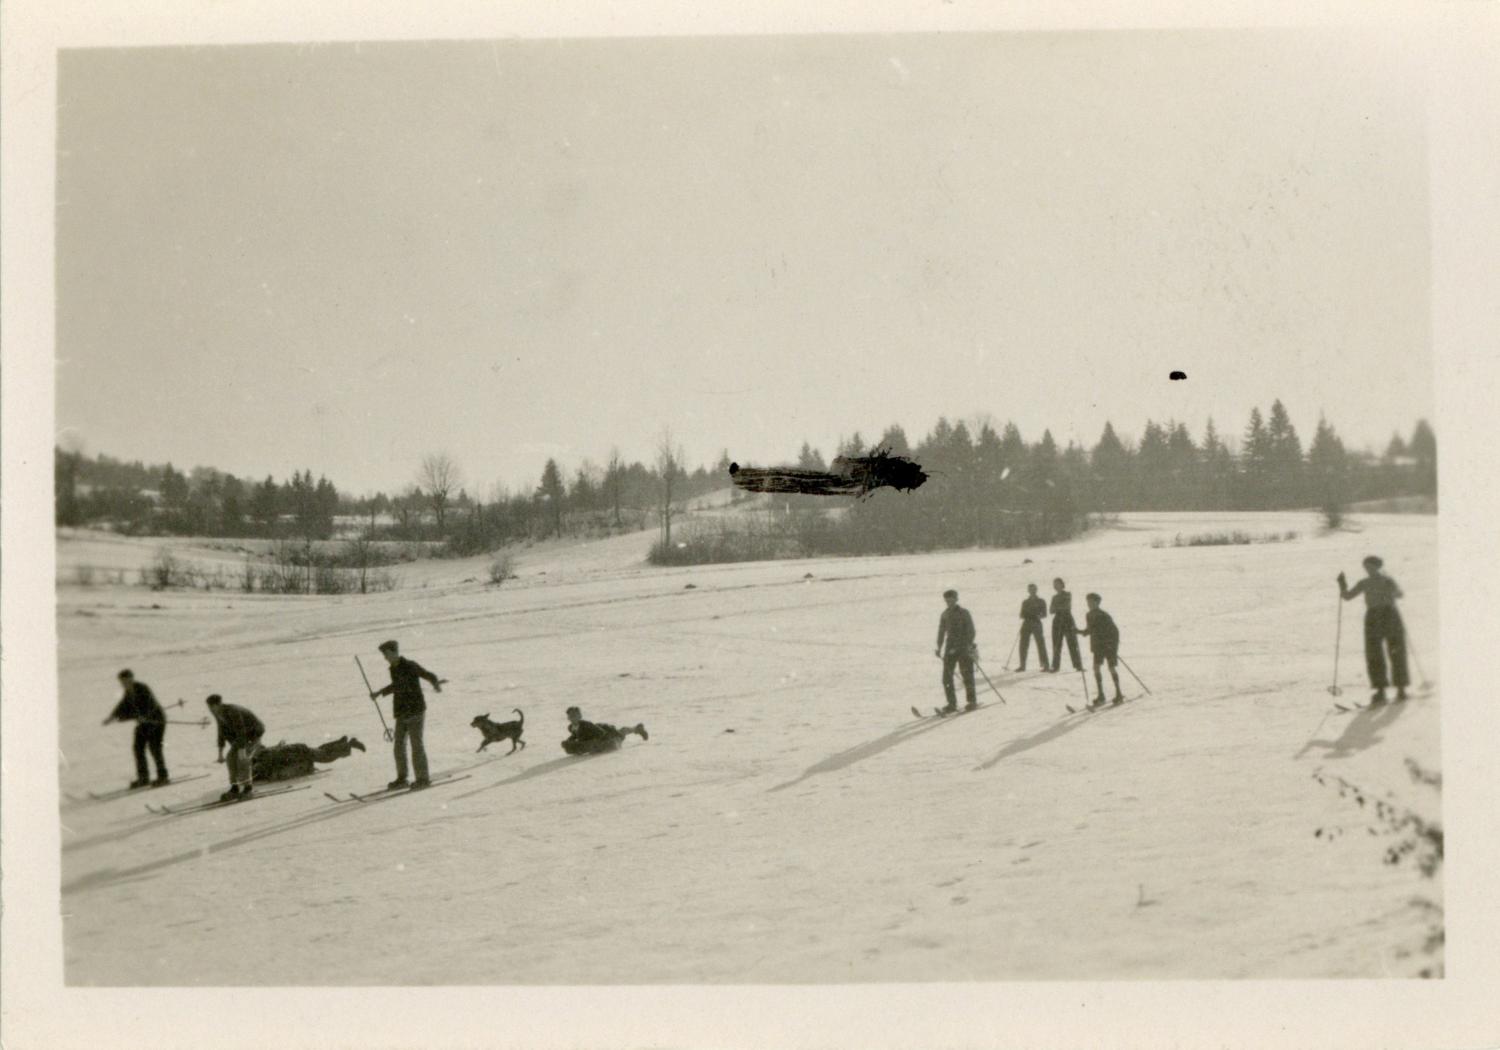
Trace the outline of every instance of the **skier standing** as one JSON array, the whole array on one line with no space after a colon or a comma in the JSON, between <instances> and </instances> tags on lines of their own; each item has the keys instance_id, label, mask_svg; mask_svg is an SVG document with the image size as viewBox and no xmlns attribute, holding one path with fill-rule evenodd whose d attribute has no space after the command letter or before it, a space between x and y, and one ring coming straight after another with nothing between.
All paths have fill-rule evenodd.
<instances>
[{"instance_id":1,"label":"skier standing","mask_svg":"<svg viewBox=\"0 0 1500 1050\"><path fill-rule=\"evenodd\" d=\"M1053 661L1050 668L1051 672L1058 672L1061 664L1063 643L1065 638L1074 670L1082 671L1082 666L1077 639L1077 630L1075 621L1071 612L1071 594L1065 588L1064 580L1056 577L1053 582L1055 593L1051 600L1050 609L1052 616Z\"/></svg>"},{"instance_id":2,"label":"skier standing","mask_svg":"<svg viewBox=\"0 0 1500 1050\"><path fill-rule=\"evenodd\" d=\"M966 697L966 709L977 707L974 673L975 655L975 627L971 614L958 604L958 591L950 589L943 594L947 607L940 617L935 653L943 659L942 683L947 702L944 712L952 712L957 710L953 677L955 666L961 671Z\"/></svg>"},{"instance_id":3,"label":"skier standing","mask_svg":"<svg viewBox=\"0 0 1500 1050\"><path fill-rule=\"evenodd\" d=\"M1367 609L1364 626L1366 663L1370 684L1375 690L1370 702L1373 707L1386 703L1385 691L1389 683L1386 662L1387 648L1398 701L1407 699L1406 687L1409 683L1403 622L1395 602L1404 595L1394 580L1381 572L1383 561L1373 554L1362 561L1368 576L1349 588L1344 572L1340 572L1337 578L1343 600L1350 600L1360 594L1364 595Z\"/></svg>"},{"instance_id":4,"label":"skier standing","mask_svg":"<svg viewBox=\"0 0 1500 1050\"><path fill-rule=\"evenodd\" d=\"M248 797L252 792L253 764L256 753L261 749L261 740L266 728L257 716L247 708L232 704L225 704L218 693L206 697L206 703L218 726L217 748L219 752L218 761L225 761L224 750L226 743L230 748L228 759L229 789L221 795L221 802Z\"/></svg>"},{"instance_id":5,"label":"skier standing","mask_svg":"<svg viewBox=\"0 0 1500 1050\"><path fill-rule=\"evenodd\" d=\"M1029 584L1027 589L1029 597L1022 601L1020 612L1021 624L1019 670L1025 671L1030 644L1034 641L1038 653L1040 666L1045 672L1049 667L1045 638L1042 622L1047 614L1047 603L1037 595L1037 585Z\"/></svg>"},{"instance_id":6,"label":"skier standing","mask_svg":"<svg viewBox=\"0 0 1500 1050\"><path fill-rule=\"evenodd\" d=\"M146 683L135 681L131 669L122 669L117 677L124 691L121 699L112 712L100 725L107 725L114 721L137 721L132 744L137 774L136 779L128 785L130 789L144 788L149 784L160 786L171 783L162 753L166 721L165 712ZM154 782L150 781L146 756L148 748L155 763L157 776Z\"/></svg>"},{"instance_id":7,"label":"skier standing","mask_svg":"<svg viewBox=\"0 0 1500 1050\"><path fill-rule=\"evenodd\" d=\"M428 763L423 740L426 705L420 679L428 679L437 694L441 692L441 679L415 662L400 655L398 642L389 640L377 647L389 664L392 683L371 693L372 699L384 694L393 694L394 738L394 753L397 777L387 785L392 790L407 786L407 741L410 740L411 760L416 775L410 787L418 789L430 786Z\"/></svg>"},{"instance_id":8,"label":"skier standing","mask_svg":"<svg viewBox=\"0 0 1500 1050\"><path fill-rule=\"evenodd\" d=\"M1119 630L1111 616L1101 608L1101 597L1096 593L1086 594L1088 608L1086 615L1086 627L1078 632L1089 637L1098 694L1092 705L1097 708L1105 703L1100 666L1107 661L1114 686L1114 697L1112 702L1117 705L1124 702L1117 671L1119 644Z\"/></svg>"}]
</instances>

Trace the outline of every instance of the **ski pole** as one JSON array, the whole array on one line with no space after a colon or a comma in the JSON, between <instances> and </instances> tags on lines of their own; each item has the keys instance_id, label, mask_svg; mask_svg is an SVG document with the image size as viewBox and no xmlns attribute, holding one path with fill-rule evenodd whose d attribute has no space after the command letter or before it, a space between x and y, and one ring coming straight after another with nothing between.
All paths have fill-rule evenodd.
<instances>
[{"instance_id":1,"label":"ski pole","mask_svg":"<svg viewBox=\"0 0 1500 1050\"><path fill-rule=\"evenodd\" d=\"M1125 661L1123 657L1116 654L1120 662L1142 687L1148 695L1154 695L1149 688L1130 667Z\"/></svg>"},{"instance_id":2,"label":"ski pole","mask_svg":"<svg viewBox=\"0 0 1500 1050\"><path fill-rule=\"evenodd\" d=\"M1341 594L1338 604L1333 682L1327 690L1332 696L1338 696L1342 694L1342 690L1338 683L1338 668L1341 643L1341 631L1343 599Z\"/></svg>"},{"instance_id":3,"label":"ski pole","mask_svg":"<svg viewBox=\"0 0 1500 1050\"><path fill-rule=\"evenodd\" d=\"M1085 705L1087 706L1090 700L1087 683L1087 675L1083 668L1078 668L1080 675Z\"/></svg>"},{"instance_id":4,"label":"ski pole","mask_svg":"<svg viewBox=\"0 0 1500 1050\"><path fill-rule=\"evenodd\" d=\"M367 676L364 672L360 658L356 655L355 660L365 684L372 703L375 707L382 723L385 741L394 741L393 732L384 719L383 712L374 696L374 691L371 687Z\"/></svg>"},{"instance_id":5,"label":"ski pole","mask_svg":"<svg viewBox=\"0 0 1500 1050\"><path fill-rule=\"evenodd\" d=\"M1013 640L1012 648L1003 665L1003 669L1007 671L1011 670L1010 661L1014 655L1021 636L1021 630L1018 629L1016 636Z\"/></svg>"},{"instance_id":6,"label":"ski pole","mask_svg":"<svg viewBox=\"0 0 1500 1050\"><path fill-rule=\"evenodd\" d=\"M1007 702L998 689L991 680L977 660L974 664L990 687L1000 699L1003 704Z\"/></svg>"}]
</instances>

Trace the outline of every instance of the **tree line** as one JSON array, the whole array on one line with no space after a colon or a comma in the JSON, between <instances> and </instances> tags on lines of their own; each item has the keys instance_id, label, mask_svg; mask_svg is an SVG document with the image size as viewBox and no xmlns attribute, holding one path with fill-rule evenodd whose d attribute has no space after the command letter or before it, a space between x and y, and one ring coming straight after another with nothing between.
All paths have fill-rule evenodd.
<instances>
[{"instance_id":1,"label":"tree line","mask_svg":"<svg viewBox=\"0 0 1500 1050\"><path fill-rule=\"evenodd\" d=\"M1109 422L1092 448L1058 444L1049 431L1028 443L1014 423L997 426L989 416L954 423L943 417L914 445L898 423L871 443L857 433L839 443L834 456L865 456L877 450L914 458L931 479L911 494L880 491L832 515L820 497L777 497L771 502L787 515L797 512L795 547L805 553L916 550L947 546L1009 546L1056 541L1077 533L1090 514L1151 510L1268 510L1303 507L1336 509L1355 501L1436 493L1436 440L1430 424L1419 420L1408 439L1395 434L1382 454L1348 451L1326 419L1321 419L1306 450L1282 403L1276 400L1265 415L1256 407L1233 449L1210 419L1196 441L1184 423L1147 421L1137 442L1124 439ZM628 461L615 449L601 466L586 461L568 471L549 458L536 485L509 492L496 486L487 500L470 495L457 460L441 452L425 457L397 493L352 497L309 469L256 481L201 466L189 471L55 449L56 520L60 525L103 525L130 533L316 539L338 536L440 542L451 554L473 554L530 538L639 529L654 521L662 530L663 559L671 559L673 514L684 502L728 484L728 451L713 464L688 470L682 449L664 431L652 462ZM830 470L824 457L804 441L794 466Z\"/></svg>"},{"instance_id":2,"label":"tree line","mask_svg":"<svg viewBox=\"0 0 1500 1050\"><path fill-rule=\"evenodd\" d=\"M915 444L897 424L869 443L858 433L838 443L835 458L885 453L911 457L931 476L923 486L910 493L881 490L832 513L825 497L772 496L781 520L708 522L652 550L652 561L677 564L755 558L906 552L968 546L1011 547L1058 542L1085 529L1089 516L1131 511L1178 511L1318 509L1336 526L1349 502L1436 494L1436 441L1429 423L1418 421L1409 440L1396 434L1382 455L1347 450L1331 424L1321 417L1307 450L1279 399L1266 414L1255 407L1234 449L1210 419L1196 441L1184 423L1147 421L1137 442L1126 441L1109 422L1091 449L1072 442L1060 447L1048 429L1029 444L1013 422L997 427L989 416L955 423L943 418ZM833 466L805 441L794 465L805 470L827 470Z\"/></svg>"},{"instance_id":3,"label":"tree line","mask_svg":"<svg viewBox=\"0 0 1500 1050\"><path fill-rule=\"evenodd\" d=\"M328 539L337 535L379 540L424 541L441 544L455 554L477 553L522 540L558 535L640 529L653 519L669 525L674 506L727 484L729 462L726 451L715 464L688 469L684 454L666 435L653 464L627 460L615 449L601 468L586 460L567 474L554 458L547 461L537 485L509 492L496 485L488 499L469 494L458 462L445 452L424 456L409 482L393 495L383 492L357 497L339 491L327 478L303 469L282 482L269 475L259 482L202 466L183 472L170 463L154 465L55 448L55 517L60 526L96 525L138 535L188 535L224 538Z\"/></svg>"}]
</instances>

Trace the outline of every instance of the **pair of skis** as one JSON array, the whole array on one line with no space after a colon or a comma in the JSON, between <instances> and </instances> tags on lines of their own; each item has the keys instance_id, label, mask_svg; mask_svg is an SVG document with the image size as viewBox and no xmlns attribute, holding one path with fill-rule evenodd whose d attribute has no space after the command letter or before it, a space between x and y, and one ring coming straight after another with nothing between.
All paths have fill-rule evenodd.
<instances>
[{"instance_id":1,"label":"pair of skis","mask_svg":"<svg viewBox=\"0 0 1500 1050\"><path fill-rule=\"evenodd\" d=\"M66 800L72 805L84 805L111 801L144 791L180 784L207 777L209 773L201 773L171 780L164 785L148 784L138 788L123 788L103 793L87 792L85 796L65 795Z\"/></svg>"},{"instance_id":2,"label":"pair of skis","mask_svg":"<svg viewBox=\"0 0 1500 1050\"><path fill-rule=\"evenodd\" d=\"M1123 706L1141 698L1142 694L1124 698L1118 702L1110 701L1100 704L1092 703L1084 707L1075 709L1072 705L1064 704L1069 714L1095 714Z\"/></svg>"},{"instance_id":3,"label":"pair of skis","mask_svg":"<svg viewBox=\"0 0 1500 1050\"><path fill-rule=\"evenodd\" d=\"M923 714L915 705L910 708L913 716L919 720L927 720L935 718L947 718L966 713L970 713L991 705L986 703L982 703L971 706L958 707L952 710L944 708L934 708L931 715Z\"/></svg>"},{"instance_id":4,"label":"pair of skis","mask_svg":"<svg viewBox=\"0 0 1500 1050\"><path fill-rule=\"evenodd\" d=\"M1333 713L1345 714L1387 706L1407 702L1400 699L1391 699L1382 704L1377 704L1354 702L1346 705L1335 701Z\"/></svg>"},{"instance_id":5,"label":"pair of skis","mask_svg":"<svg viewBox=\"0 0 1500 1050\"><path fill-rule=\"evenodd\" d=\"M329 792L324 792L325 797L338 804L355 802L362 803L372 803L436 788L469 779L471 774L439 776L420 788L405 786L384 789L366 794L351 793L346 797L339 797Z\"/></svg>"},{"instance_id":6,"label":"pair of skis","mask_svg":"<svg viewBox=\"0 0 1500 1050\"><path fill-rule=\"evenodd\" d=\"M255 789L248 795L244 795L229 799L217 799L186 806L153 806L147 802L146 808L156 816L176 816L216 809L226 808L309 788L307 783L276 788Z\"/></svg>"}]
</instances>

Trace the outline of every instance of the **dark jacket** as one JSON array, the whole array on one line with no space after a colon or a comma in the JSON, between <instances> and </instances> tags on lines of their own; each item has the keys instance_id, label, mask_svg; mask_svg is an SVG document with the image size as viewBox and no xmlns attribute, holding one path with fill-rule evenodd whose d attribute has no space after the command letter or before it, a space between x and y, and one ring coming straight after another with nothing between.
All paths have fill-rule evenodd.
<instances>
[{"instance_id":1,"label":"dark jacket","mask_svg":"<svg viewBox=\"0 0 1500 1050\"><path fill-rule=\"evenodd\" d=\"M968 611L961 606L955 605L941 614L936 646L939 650L951 653L966 653L974 643L976 633L972 617ZM944 646L945 637L947 642L946 650Z\"/></svg>"},{"instance_id":2,"label":"dark jacket","mask_svg":"<svg viewBox=\"0 0 1500 1050\"><path fill-rule=\"evenodd\" d=\"M562 742L562 749L571 755L601 753L618 749L623 741L624 735L614 726L604 723L594 723L581 720L575 724L571 725L568 738Z\"/></svg>"},{"instance_id":3,"label":"dark jacket","mask_svg":"<svg viewBox=\"0 0 1500 1050\"><path fill-rule=\"evenodd\" d=\"M1048 609L1046 601L1039 596L1029 597L1022 601L1020 615L1023 619L1041 620L1047 615Z\"/></svg>"},{"instance_id":4,"label":"dark jacket","mask_svg":"<svg viewBox=\"0 0 1500 1050\"><path fill-rule=\"evenodd\" d=\"M597 724L585 720L581 720L570 727L569 739L586 742L623 736L616 727L606 724Z\"/></svg>"},{"instance_id":5,"label":"dark jacket","mask_svg":"<svg viewBox=\"0 0 1500 1050\"><path fill-rule=\"evenodd\" d=\"M415 662L405 657L399 657L390 667L391 683L377 691L377 695L393 695L393 713L396 718L408 717L420 714L427 708L420 680L424 678L437 687L440 679Z\"/></svg>"},{"instance_id":6,"label":"dark jacket","mask_svg":"<svg viewBox=\"0 0 1500 1050\"><path fill-rule=\"evenodd\" d=\"M218 725L217 745L221 750L226 743L233 747L242 747L259 741L265 732L265 727L255 714L246 708L237 705L224 703L219 705L215 714Z\"/></svg>"},{"instance_id":7,"label":"dark jacket","mask_svg":"<svg viewBox=\"0 0 1500 1050\"><path fill-rule=\"evenodd\" d=\"M1055 592L1051 599L1050 610L1052 614L1066 616L1071 620L1071 593L1063 589L1063 591Z\"/></svg>"},{"instance_id":8,"label":"dark jacket","mask_svg":"<svg viewBox=\"0 0 1500 1050\"><path fill-rule=\"evenodd\" d=\"M1117 655L1120 637L1118 627L1108 613L1100 609L1086 612L1086 627L1081 633L1089 636L1091 651Z\"/></svg>"},{"instance_id":9,"label":"dark jacket","mask_svg":"<svg viewBox=\"0 0 1500 1050\"><path fill-rule=\"evenodd\" d=\"M145 723L165 724L165 712L148 686L141 681L134 681L129 689L125 691L110 717L115 720L124 721L136 720Z\"/></svg>"},{"instance_id":10,"label":"dark jacket","mask_svg":"<svg viewBox=\"0 0 1500 1050\"><path fill-rule=\"evenodd\" d=\"M1399 587L1393 579L1377 571L1376 575L1364 577L1342 593L1346 600L1363 593L1368 609L1392 607L1402 595Z\"/></svg>"}]
</instances>

